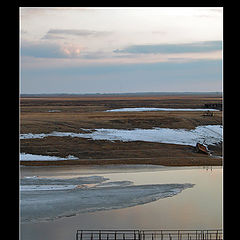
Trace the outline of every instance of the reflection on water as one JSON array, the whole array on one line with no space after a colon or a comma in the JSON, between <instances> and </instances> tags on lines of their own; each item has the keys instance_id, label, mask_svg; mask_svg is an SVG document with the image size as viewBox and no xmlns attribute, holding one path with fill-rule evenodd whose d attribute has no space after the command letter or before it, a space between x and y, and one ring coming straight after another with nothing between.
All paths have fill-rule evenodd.
<instances>
[{"instance_id":1,"label":"reflection on water","mask_svg":"<svg viewBox=\"0 0 240 240\"><path fill-rule=\"evenodd\" d=\"M129 168L125 166L116 167L91 167L79 167L51 168L50 170L45 168L22 168L22 177L29 176L33 176L48 177L48 176L69 178L79 176L84 176L97 175L110 179L107 181L132 181L135 185L148 184L191 183L196 185L192 188L187 189L177 195L146 204L116 210L102 211L91 213L83 213L76 216L68 217L48 222L21 224L21 240L60 239L75 239L75 234L77 229L211 229L222 228L222 167L161 167L131 166Z\"/></svg>"}]
</instances>

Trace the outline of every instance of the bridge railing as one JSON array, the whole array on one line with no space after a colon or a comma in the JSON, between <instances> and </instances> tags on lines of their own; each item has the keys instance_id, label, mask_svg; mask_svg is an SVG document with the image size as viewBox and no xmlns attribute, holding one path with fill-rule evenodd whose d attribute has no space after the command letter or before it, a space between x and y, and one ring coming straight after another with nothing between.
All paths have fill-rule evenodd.
<instances>
[{"instance_id":1,"label":"bridge railing","mask_svg":"<svg viewBox=\"0 0 240 240\"><path fill-rule=\"evenodd\" d=\"M77 240L141 240L140 238L140 234L139 230L77 230L76 239Z\"/></svg>"},{"instance_id":2,"label":"bridge railing","mask_svg":"<svg viewBox=\"0 0 240 240\"><path fill-rule=\"evenodd\" d=\"M223 234L222 230L142 230L144 231L140 231L141 240L222 240L223 238Z\"/></svg>"},{"instance_id":3,"label":"bridge railing","mask_svg":"<svg viewBox=\"0 0 240 240\"><path fill-rule=\"evenodd\" d=\"M76 236L76 240L223 240L223 232L220 228L215 230L77 230Z\"/></svg>"}]
</instances>

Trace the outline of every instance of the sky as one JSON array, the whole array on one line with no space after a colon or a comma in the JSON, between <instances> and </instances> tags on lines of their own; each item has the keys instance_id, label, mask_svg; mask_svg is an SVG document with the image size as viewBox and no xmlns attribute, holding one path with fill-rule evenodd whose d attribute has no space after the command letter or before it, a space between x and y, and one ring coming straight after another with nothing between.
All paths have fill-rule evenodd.
<instances>
[{"instance_id":1,"label":"sky","mask_svg":"<svg viewBox=\"0 0 240 240\"><path fill-rule=\"evenodd\" d=\"M222 73L223 55L223 7L205 7L114 7L74 7L20 7L20 23L19 27L20 39L19 45L20 53L20 94L60 93L110 93L143 92L221 92L223 87Z\"/></svg>"}]
</instances>

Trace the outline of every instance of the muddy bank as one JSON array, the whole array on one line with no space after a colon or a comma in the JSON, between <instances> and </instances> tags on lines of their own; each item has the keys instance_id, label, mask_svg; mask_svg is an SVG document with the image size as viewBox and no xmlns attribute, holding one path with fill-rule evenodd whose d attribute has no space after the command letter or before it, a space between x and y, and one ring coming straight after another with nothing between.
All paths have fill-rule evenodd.
<instances>
[{"instance_id":1,"label":"muddy bank","mask_svg":"<svg viewBox=\"0 0 240 240\"><path fill-rule=\"evenodd\" d=\"M21 161L20 165L27 166L49 166L76 165L95 165L126 164L150 164L154 165L171 166L222 166L222 158L218 157L214 158L201 157L195 158L188 158L184 157L180 158L178 157L176 158L152 159L110 159L104 160L100 159L84 160L71 160L49 161Z\"/></svg>"}]
</instances>

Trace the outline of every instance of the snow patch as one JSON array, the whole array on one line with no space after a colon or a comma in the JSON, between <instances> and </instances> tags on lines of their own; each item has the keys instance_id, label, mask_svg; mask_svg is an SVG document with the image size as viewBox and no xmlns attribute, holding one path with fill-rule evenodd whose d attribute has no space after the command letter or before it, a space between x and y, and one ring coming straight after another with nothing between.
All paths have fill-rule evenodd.
<instances>
[{"instance_id":1,"label":"snow patch","mask_svg":"<svg viewBox=\"0 0 240 240\"><path fill-rule=\"evenodd\" d=\"M213 145L218 143L223 140L223 130L222 125L208 125L204 126L199 126L192 130L182 129L159 128L147 129L135 129L131 130L113 129L95 129L95 131L84 133L60 132L54 132L47 134L21 134L20 139L37 138L41 138L50 136L65 137L72 137L87 138L95 140L104 140L115 141L117 140L126 142L129 141L139 141L154 142L175 144L188 145L195 146L198 141L203 142L207 145Z\"/></svg>"},{"instance_id":2,"label":"snow patch","mask_svg":"<svg viewBox=\"0 0 240 240\"><path fill-rule=\"evenodd\" d=\"M48 112L62 112L59 110L48 110Z\"/></svg>"},{"instance_id":3,"label":"snow patch","mask_svg":"<svg viewBox=\"0 0 240 240\"><path fill-rule=\"evenodd\" d=\"M106 110L106 112L137 112L142 111L140 112L145 111L220 111L216 109L199 109L183 108L178 108L180 109L174 108L149 108L143 107L141 108L124 108L116 109Z\"/></svg>"},{"instance_id":4,"label":"snow patch","mask_svg":"<svg viewBox=\"0 0 240 240\"><path fill-rule=\"evenodd\" d=\"M20 161L49 161L66 160L74 160L78 159L78 158L71 155L69 155L65 158L58 157L54 156L40 155L28 154L24 153L20 153Z\"/></svg>"}]
</instances>

